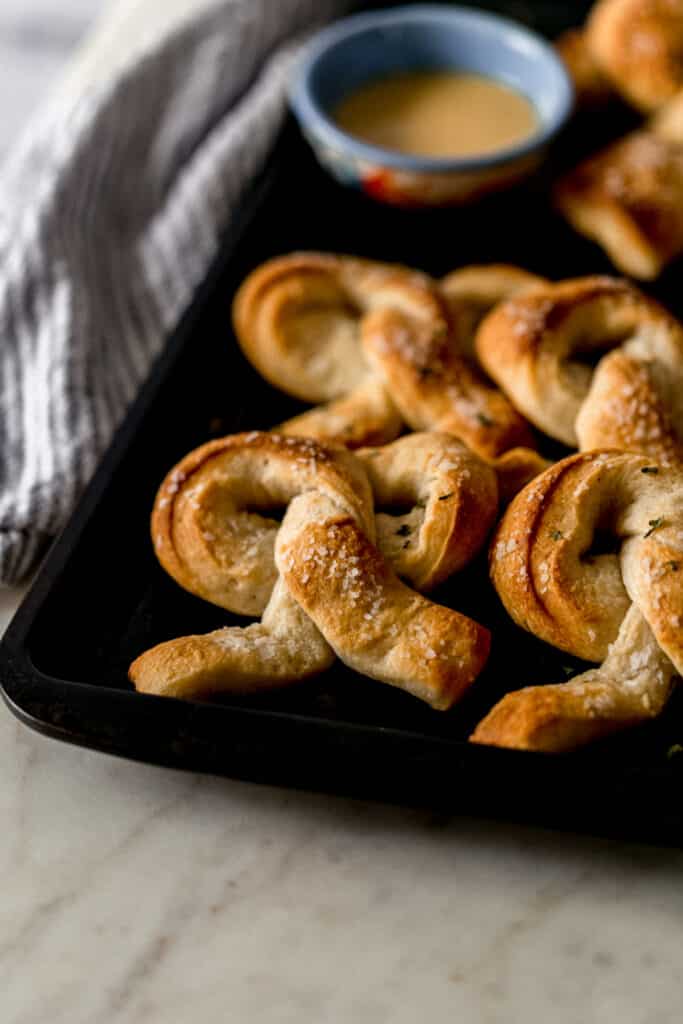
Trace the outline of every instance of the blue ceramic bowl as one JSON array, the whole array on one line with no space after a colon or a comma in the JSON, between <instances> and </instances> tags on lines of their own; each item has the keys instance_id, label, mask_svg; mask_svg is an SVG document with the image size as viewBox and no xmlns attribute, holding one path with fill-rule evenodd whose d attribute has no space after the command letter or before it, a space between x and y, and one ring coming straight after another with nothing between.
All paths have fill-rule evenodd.
<instances>
[{"instance_id":1,"label":"blue ceramic bowl","mask_svg":"<svg viewBox=\"0 0 683 1024\"><path fill-rule=\"evenodd\" d=\"M522 25L500 16L456 5L413 5L357 15L338 21L316 35L306 53L293 82L291 104L302 129L320 161L340 182L361 188L379 200L402 205L438 205L467 201L479 194L511 184L530 172L542 158L544 149L566 120L573 104L573 89L561 60L549 44ZM479 157L437 159L412 156L366 143L338 128L329 113L348 94L370 80L393 73L428 69L451 69L490 76L518 90L532 102L538 115L538 130L522 143Z\"/></svg>"}]
</instances>

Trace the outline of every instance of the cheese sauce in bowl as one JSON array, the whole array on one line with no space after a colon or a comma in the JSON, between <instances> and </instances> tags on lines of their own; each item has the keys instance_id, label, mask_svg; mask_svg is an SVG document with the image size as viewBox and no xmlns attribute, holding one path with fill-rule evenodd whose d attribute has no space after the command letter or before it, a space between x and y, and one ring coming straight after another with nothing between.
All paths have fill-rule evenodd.
<instances>
[{"instance_id":1,"label":"cheese sauce in bowl","mask_svg":"<svg viewBox=\"0 0 683 1024\"><path fill-rule=\"evenodd\" d=\"M548 143L560 129L572 108L572 87L561 60L550 45L521 24L489 13L460 6L417 5L355 15L320 31L307 50L294 81L291 96L293 111L321 163L342 183L361 188L376 199L400 205L438 205L469 200L485 192L510 185L530 172L539 162Z\"/></svg>"},{"instance_id":2,"label":"cheese sauce in bowl","mask_svg":"<svg viewBox=\"0 0 683 1024\"><path fill-rule=\"evenodd\" d=\"M332 112L333 119L340 128L359 139L377 146L403 153L434 158L471 156L491 153L528 139L538 128L538 117L532 102L514 89L487 76L451 71L418 71L398 74L371 81L345 97Z\"/></svg>"}]
</instances>

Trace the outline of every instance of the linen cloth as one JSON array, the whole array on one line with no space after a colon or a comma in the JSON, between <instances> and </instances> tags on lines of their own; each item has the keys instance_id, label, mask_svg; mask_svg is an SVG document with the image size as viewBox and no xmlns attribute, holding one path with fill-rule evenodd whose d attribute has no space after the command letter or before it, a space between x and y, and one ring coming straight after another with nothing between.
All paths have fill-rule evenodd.
<instances>
[{"instance_id":1,"label":"linen cloth","mask_svg":"<svg viewBox=\"0 0 683 1024\"><path fill-rule=\"evenodd\" d=\"M288 78L307 32L351 5L338 0L129 0L118 5L88 45L0 171L0 583L18 583L32 571L48 543L64 523L126 409L214 257L220 235L267 156L285 111Z\"/></svg>"}]
</instances>

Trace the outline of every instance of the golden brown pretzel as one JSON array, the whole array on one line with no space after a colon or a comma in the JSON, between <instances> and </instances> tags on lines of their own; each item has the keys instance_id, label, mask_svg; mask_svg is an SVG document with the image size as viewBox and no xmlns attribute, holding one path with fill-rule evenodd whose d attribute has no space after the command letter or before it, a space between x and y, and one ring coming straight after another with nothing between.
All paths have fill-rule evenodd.
<instances>
[{"instance_id":1,"label":"golden brown pretzel","mask_svg":"<svg viewBox=\"0 0 683 1024\"><path fill-rule=\"evenodd\" d=\"M683 251L683 132L675 138L667 134L674 122L674 112L667 111L667 118L657 119L644 129L631 133L585 160L557 183L554 197L560 209L575 229L600 244L616 267L635 278L649 280L656 278L664 266ZM677 116L680 104L675 100Z\"/></svg>"},{"instance_id":2,"label":"golden brown pretzel","mask_svg":"<svg viewBox=\"0 0 683 1024\"><path fill-rule=\"evenodd\" d=\"M152 520L155 549L162 564L184 588L229 610L252 615L262 613L261 623L170 641L142 654L131 667L131 680L144 692L178 696L250 692L293 682L326 669L336 654L375 678L403 687L439 708L449 706L480 671L488 651L488 631L455 612L431 604L401 583L373 545L375 526L372 494L364 464L370 468L381 501L413 507L400 516L377 514L381 543L401 573L423 587L434 586L475 553L492 523L496 506L495 474L453 438L436 435L406 437L388 449L355 456L342 449L327 449L311 440L254 432L213 441L191 453L167 476L156 499ZM289 546L307 546L300 559L291 554L275 569L274 543L287 522ZM373 615L381 609L400 626L373 649L369 639L379 627ZM287 508L282 527L268 513L276 506Z\"/></svg>"},{"instance_id":3,"label":"golden brown pretzel","mask_svg":"<svg viewBox=\"0 0 683 1024\"><path fill-rule=\"evenodd\" d=\"M189 697L222 693L249 693L288 684L323 672L335 659L332 651L308 616L301 611L273 565L273 546L278 524L266 514L275 507L284 505L303 488L314 485L323 493L332 493L340 512L351 514L372 532L371 495L367 478L358 462L344 450L329 452L304 439L285 439L253 432L212 441L193 451L168 473L157 495L152 515L152 534L156 553L162 565L185 589L239 615L261 615L261 621L245 627L227 627L209 634L184 637L163 643L137 657L128 672L138 691L166 696Z\"/></svg>"},{"instance_id":4,"label":"golden brown pretzel","mask_svg":"<svg viewBox=\"0 0 683 1024\"><path fill-rule=\"evenodd\" d=\"M586 450L603 446L643 452L665 463L683 460L683 328L666 310L626 281L607 277L586 277L544 286L499 305L483 322L476 337L477 350L483 366L529 420L546 433L570 446ZM599 359L595 369L583 361Z\"/></svg>"},{"instance_id":5,"label":"golden brown pretzel","mask_svg":"<svg viewBox=\"0 0 683 1024\"><path fill-rule=\"evenodd\" d=\"M238 291L233 308L235 331L246 356L271 383L306 401L326 404L285 423L278 429L287 434L311 436L353 447L384 443L396 437L405 422L415 430L438 430L454 434L487 459L518 445L534 444L527 426L503 395L485 382L454 344L447 308L434 283L425 276L399 266L319 253L296 253L267 262L251 273Z\"/></svg>"},{"instance_id":6,"label":"golden brown pretzel","mask_svg":"<svg viewBox=\"0 0 683 1024\"><path fill-rule=\"evenodd\" d=\"M471 739L476 742L523 749L563 751L656 715L666 702L674 675L683 671L683 476L680 467L664 468L639 455L609 451L584 453L564 459L531 482L510 504L490 548L491 579L514 622L551 644L581 658L603 664L565 683L527 688L507 694L478 726ZM605 533L612 538L613 553L604 542Z\"/></svg>"},{"instance_id":7,"label":"golden brown pretzel","mask_svg":"<svg viewBox=\"0 0 683 1024\"><path fill-rule=\"evenodd\" d=\"M683 87L683 0L599 0L593 6L585 28L586 41L591 54L603 73L626 100L645 113L657 110Z\"/></svg>"},{"instance_id":8,"label":"golden brown pretzel","mask_svg":"<svg viewBox=\"0 0 683 1024\"><path fill-rule=\"evenodd\" d=\"M491 469L452 435L418 432L381 448L367 448L356 451L374 494L376 544L398 574L420 592L429 590L463 567L479 552L494 524L497 510L496 477ZM279 522L267 514L272 507L284 504L284 495L268 487L269 500L259 512L256 500L238 503L232 475L225 477L211 460L236 446L233 437L208 443L187 455L167 476L156 495L151 524L155 552L163 568L186 590L222 608L243 615L262 615L278 575L273 550ZM292 460L308 459L307 450L317 458L318 445L308 445L287 439L282 457L287 468ZM252 445L260 451L269 435L254 432L243 436L251 459ZM346 463L359 473L355 459ZM310 471L320 473L313 458Z\"/></svg>"}]
</instances>

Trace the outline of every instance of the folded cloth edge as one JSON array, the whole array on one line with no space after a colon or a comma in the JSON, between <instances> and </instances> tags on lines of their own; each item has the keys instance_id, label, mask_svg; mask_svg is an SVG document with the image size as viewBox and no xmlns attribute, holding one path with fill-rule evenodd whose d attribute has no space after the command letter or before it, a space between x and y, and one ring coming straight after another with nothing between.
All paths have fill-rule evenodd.
<instances>
[{"instance_id":1,"label":"folded cloth edge","mask_svg":"<svg viewBox=\"0 0 683 1024\"><path fill-rule=\"evenodd\" d=\"M183 312L217 252L219 238L250 181L263 165L283 116L288 76L306 31L349 6L338 0L225 0L186 20L144 51L143 57L39 119L0 179L0 313L0 583L14 584L32 572L47 543L62 527L156 355Z\"/></svg>"}]
</instances>

